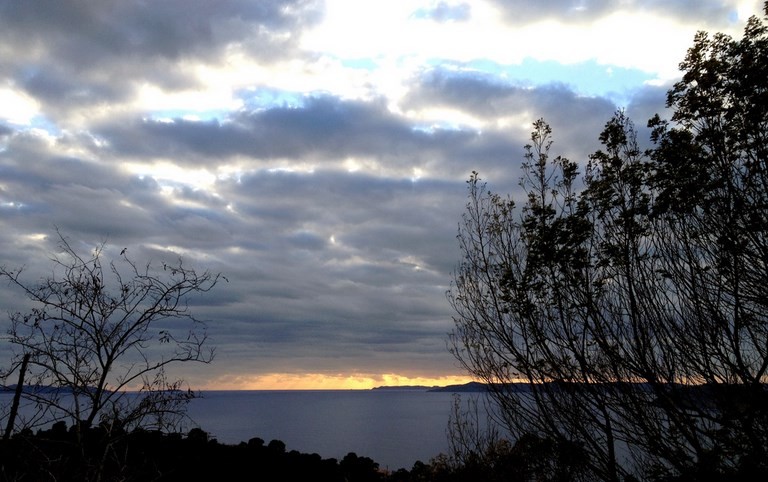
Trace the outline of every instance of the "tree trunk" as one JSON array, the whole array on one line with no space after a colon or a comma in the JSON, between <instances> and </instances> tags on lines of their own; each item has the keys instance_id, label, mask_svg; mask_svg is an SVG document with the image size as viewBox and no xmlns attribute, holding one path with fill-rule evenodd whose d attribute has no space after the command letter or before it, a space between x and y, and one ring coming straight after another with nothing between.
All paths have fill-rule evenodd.
<instances>
[{"instance_id":1,"label":"tree trunk","mask_svg":"<svg viewBox=\"0 0 768 482\"><path fill-rule=\"evenodd\" d=\"M23 388L25 374L30 357L29 353L24 355L20 368L19 376L7 424L3 438L3 440L8 440L13 430Z\"/></svg>"}]
</instances>

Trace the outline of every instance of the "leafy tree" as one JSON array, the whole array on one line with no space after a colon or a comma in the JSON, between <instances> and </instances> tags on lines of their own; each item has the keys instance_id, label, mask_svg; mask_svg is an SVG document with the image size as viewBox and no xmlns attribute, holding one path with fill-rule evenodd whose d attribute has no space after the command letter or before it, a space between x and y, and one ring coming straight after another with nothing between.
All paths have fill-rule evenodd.
<instances>
[{"instance_id":1,"label":"leafy tree","mask_svg":"<svg viewBox=\"0 0 768 482\"><path fill-rule=\"evenodd\" d=\"M339 466L346 480L352 480L362 482L371 482L383 480L383 475L379 472L379 465L370 458L357 456L355 452L350 452L339 462Z\"/></svg>"},{"instance_id":2,"label":"leafy tree","mask_svg":"<svg viewBox=\"0 0 768 482\"><path fill-rule=\"evenodd\" d=\"M213 350L205 347L206 337L203 324L193 317L187 304L189 297L211 290L220 278L209 272L198 273L181 262L156 268L148 264L142 266L131 260L124 249L118 261L103 263L105 244L100 244L87 256L79 255L67 239L59 234L60 254L53 258L54 269L50 276L34 284L23 279L24 271L0 267L0 276L30 300L33 306L29 313L12 312L7 340L13 348L15 362L7 377L17 368L21 369L20 381L27 381L20 396L36 408L33 416L20 425L25 426L67 419L77 433L97 424L106 430L120 432L134 427L169 429L177 422L192 394L180 380L168 380L164 368L176 363L212 361Z\"/></svg>"},{"instance_id":3,"label":"leafy tree","mask_svg":"<svg viewBox=\"0 0 768 482\"><path fill-rule=\"evenodd\" d=\"M768 474L768 391L766 387L768 364L768 216L768 86L768 26L753 16L739 41L724 35L698 34L681 67L685 75L668 93L668 104L674 111L670 122L652 118L654 148L646 153L639 149L633 123L620 111L606 125L599 138L603 147L589 158L582 177L575 162L551 155L552 131L543 120L536 121L526 153L521 183L527 199L520 209L511 198L490 192L475 172L468 182L469 199L458 237L463 256L448 295L456 313L451 350L471 374L488 383L505 427L520 440L541 440L585 455L590 478L615 481L630 477L724 479Z\"/></svg>"}]
</instances>

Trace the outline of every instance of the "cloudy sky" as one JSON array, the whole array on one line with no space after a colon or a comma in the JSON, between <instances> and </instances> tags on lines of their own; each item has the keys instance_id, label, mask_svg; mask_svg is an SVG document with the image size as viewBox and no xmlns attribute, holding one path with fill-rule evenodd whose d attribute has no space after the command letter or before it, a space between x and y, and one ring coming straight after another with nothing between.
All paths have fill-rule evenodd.
<instances>
[{"instance_id":1,"label":"cloudy sky","mask_svg":"<svg viewBox=\"0 0 768 482\"><path fill-rule=\"evenodd\" d=\"M579 161L596 149L599 130L617 108L624 108L641 128L654 112L664 113L664 97L697 30L722 31L739 37L748 16L761 13L761 0L471 0L467 1L261 0L33 0L0 0L0 266L26 266L29 274L49 271L57 226L81 251L107 239L109 257L126 247L134 260L153 261L180 255L188 265L223 273L228 278L194 312L206 321L217 356L213 364L182 367L177 371L196 388L364 388L384 384L457 382L465 377L445 347L453 315L444 295L460 255L455 237L466 197L466 179L474 169L496 190L514 192L524 146L534 120L542 116L553 126L556 151ZM18 307L18 293L0 285L0 307L5 313Z\"/></svg>"}]
</instances>

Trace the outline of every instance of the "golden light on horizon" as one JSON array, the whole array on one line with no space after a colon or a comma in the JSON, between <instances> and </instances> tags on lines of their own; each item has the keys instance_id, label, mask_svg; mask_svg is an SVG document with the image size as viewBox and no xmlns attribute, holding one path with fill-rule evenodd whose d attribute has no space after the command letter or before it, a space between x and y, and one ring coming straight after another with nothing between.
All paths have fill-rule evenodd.
<instances>
[{"instance_id":1,"label":"golden light on horizon","mask_svg":"<svg viewBox=\"0 0 768 482\"><path fill-rule=\"evenodd\" d=\"M272 373L260 375L225 375L195 388L203 390L366 390L381 386L408 386L415 385L432 387L463 384L473 381L472 377L452 375L433 377L399 375L401 374L360 374L284 373Z\"/></svg>"}]
</instances>

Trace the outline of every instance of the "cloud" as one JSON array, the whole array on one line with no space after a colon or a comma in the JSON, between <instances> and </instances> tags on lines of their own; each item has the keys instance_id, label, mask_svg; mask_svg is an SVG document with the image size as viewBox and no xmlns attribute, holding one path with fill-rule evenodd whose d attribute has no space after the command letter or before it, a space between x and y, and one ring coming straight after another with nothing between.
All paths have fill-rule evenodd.
<instances>
[{"instance_id":1,"label":"cloud","mask_svg":"<svg viewBox=\"0 0 768 482\"><path fill-rule=\"evenodd\" d=\"M564 84L555 83L532 87L518 85L512 82L501 82L493 76L476 72L459 72L436 69L424 73L416 87L411 90L404 103L410 109L424 112L428 116L430 110L450 109L459 111L477 120L477 128L482 131L482 147L475 152L465 152L464 158L471 158L479 170L494 177L503 176L501 180L510 181L503 173L509 171L510 164L516 168L522 156L522 146L527 143L533 121L543 117L553 128L556 143L554 148L575 160L584 160L594 149L597 135L616 110L616 106L605 98L579 96ZM591 136L584 137L584 132L593 132Z\"/></svg>"},{"instance_id":2,"label":"cloud","mask_svg":"<svg viewBox=\"0 0 768 482\"><path fill-rule=\"evenodd\" d=\"M62 63L88 69L100 69L105 63L114 64L119 60L134 59L152 60L160 58L174 61L188 57L215 59L227 46L247 40L245 47L249 54L267 60L291 47L291 32L320 20L316 3L304 0L266 0L255 3L243 0L226 0L213 4L204 0L179 0L156 3L115 0L94 3L81 0L30 2L5 2L3 6L3 39L12 45L28 47L26 57L50 56Z\"/></svg>"},{"instance_id":3,"label":"cloud","mask_svg":"<svg viewBox=\"0 0 768 482\"><path fill-rule=\"evenodd\" d=\"M419 9L413 14L413 18L419 18L430 19L440 23L452 21L467 21L471 16L471 5L465 2L454 4L446 2L438 2L435 6Z\"/></svg>"},{"instance_id":4,"label":"cloud","mask_svg":"<svg viewBox=\"0 0 768 482\"><path fill-rule=\"evenodd\" d=\"M234 114L223 122L218 120L205 121L136 119L105 123L95 128L93 133L106 144L112 156L129 156L139 162L173 158L178 163L189 166L205 166L210 169L234 163L239 170L262 169L327 169L362 170L400 178L414 177L414 169L428 169L435 159L457 149L478 134L469 130L442 130L427 132L416 129L410 120L389 110L383 102L350 101L328 96L306 97L302 106L292 107L286 106Z\"/></svg>"},{"instance_id":5,"label":"cloud","mask_svg":"<svg viewBox=\"0 0 768 482\"><path fill-rule=\"evenodd\" d=\"M402 113L391 112L382 102L351 101L327 96L305 98L302 105L233 113L227 121L137 120L98 124L90 134L50 136L16 132L0 157L1 165L11 172L2 194L23 207L6 213L5 221L18 237L27 232L48 232L54 224L82 241L107 239L144 260L182 254L189 264L224 272L230 281L208 295L194 311L209 322L208 329L224 367L206 368L215 374L233 370L255 374L312 368L335 373L342 366L371 373L381 366L403 373L454 370L444 339L452 324L444 294L459 254L454 237L465 198L464 179L476 168L498 189L515 189L522 152L532 118L552 116L558 145L586 152L592 146L584 132L595 135L613 109L609 101L579 97L565 87L555 85L528 89L476 75L435 71L424 75L403 102ZM483 128L416 129L425 121L413 112L438 108L454 109L483 120ZM152 174L157 159L171 160L186 172L195 167L215 173L234 163L238 168L200 188L180 181L173 175ZM126 168L125 159L147 167L143 177ZM504 119L522 114L519 125L505 126ZM352 157L360 160L358 169L349 169ZM422 170L422 178L413 177L414 167ZM313 169L295 169L310 162Z\"/></svg>"},{"instance_id":6,"label":"cloud","mask_svg":"<svg viewBox=\"0 0 768 482\"><path fill-rule=\"evenodd\" d=\"M492 0L497 8L506 15L507 21L517 24L524 23L534 23L542 20L555 18L562 21L579 23L588 22L622 11L634 13L649 13L664 17L673 17L687 23L705 24L709 26L717 25L722 26L727 25L732 13L738 11L738 2L724 2L717 0L688 0L671 2L662 0L630 0L619 2L608 0L554 0L538 3L533 3L522 0Z\"/></svg>"},{"instance_id":7,"label":"cloud","mask_svg":"<svg viewBox=\"0 0 768 482\"><path fill-rule=\"evenodd\" d=\"M73 110L94 106L130 104L145 85L154 86L164 91L207 89L204 80L199 77L200 65L219 66L229 55L240 54L263 63L270 63L295 51L297 32L320 19L316 3L304 0L255 2L232 0L212 3L205 1L177 1L159 2L119 1L90 2L79 0L36 2L2 2L0 20L0 48L4 61L0 74L14 76L27 94L45 103L45 115L56 118L76 114Z\"/></svg>"},{"instance_id":8,"label":"cloud","mask_svg":"<svg viewBox=\"0 0 768 482\"><path fill-rule=\"evenodd\" d=\"M734 19L759 9L758 2L565 1L541 2L411 2L194 0L161 2L68 0L0 3L0 166L0 265L26 266L32 280L48 273L56 226L82 250L106 240L110 257L124 248L140 263L183 258L186 265L224 273L229 281L191 303L197 316L205 320L219 356L213 365L182 368L186 379L212 386L218 380L244 387L248 380L274 381L277 374L295 374L297 380L371 380L389 374L392 380L462 374L444 345L453 321L444 295L460 254L455 238L466 195L466 178L476 169L492 189L519 196L519 168L534 119L543 118L553 126L554 151L582 163L598 147L597 136L616 109L624 106L646 139L645 121L656 112L664 113L664 96L696 28L742 28ZM0 289L0 302L8 311L24 305L18 294Z\"/></svg>"}]
</instances>

